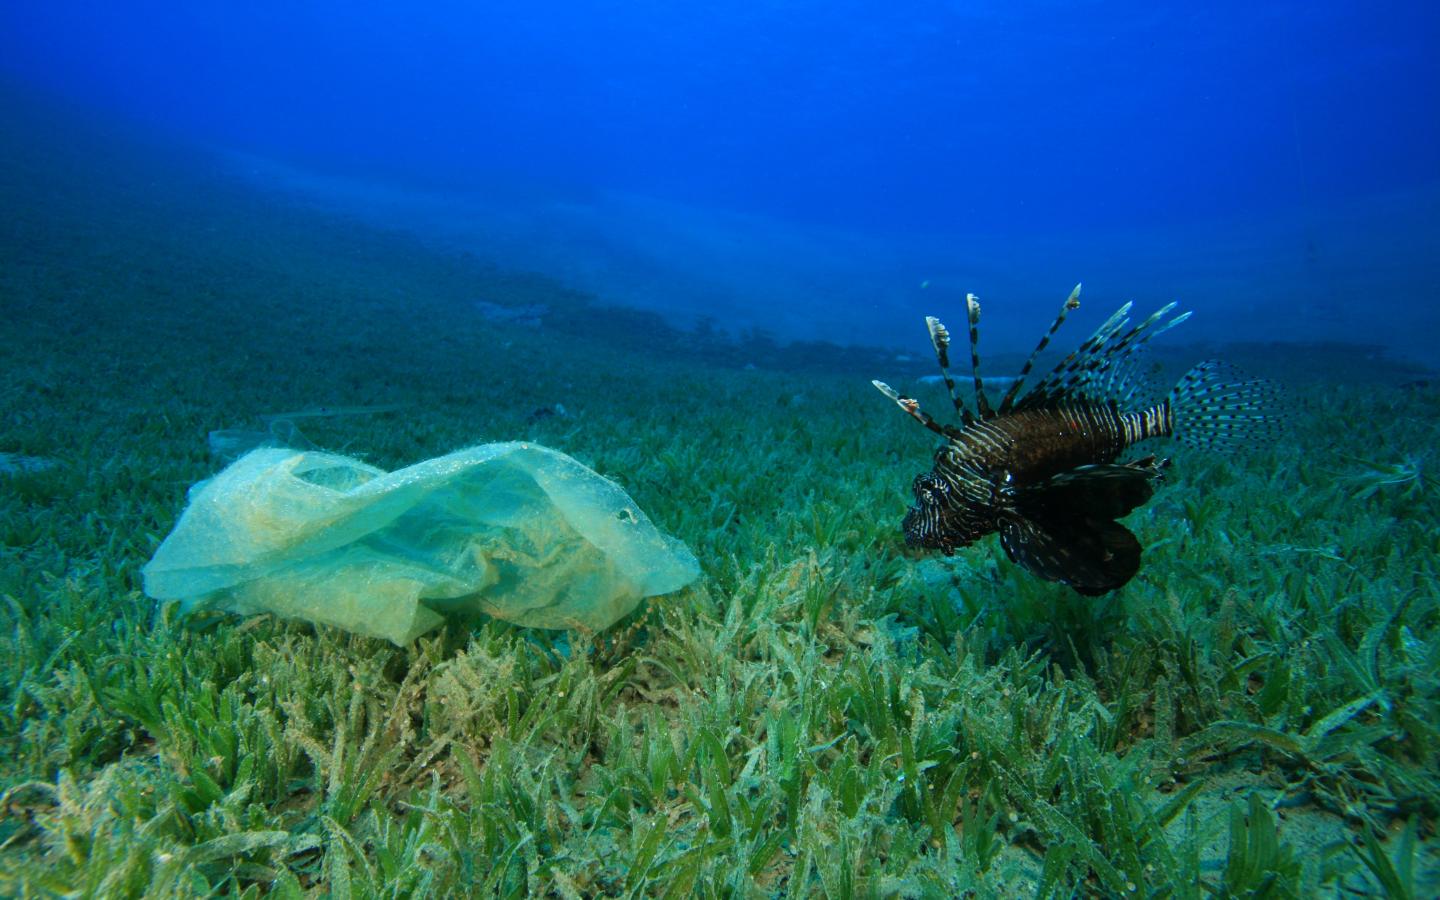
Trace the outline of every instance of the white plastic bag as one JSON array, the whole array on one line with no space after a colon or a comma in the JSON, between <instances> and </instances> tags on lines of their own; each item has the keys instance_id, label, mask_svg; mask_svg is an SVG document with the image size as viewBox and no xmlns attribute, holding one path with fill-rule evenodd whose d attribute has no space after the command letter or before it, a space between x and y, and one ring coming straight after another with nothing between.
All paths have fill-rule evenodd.
<instances>
[{"instance_id":1,"label":"white plastic bag","mask_svg":"<svg viewBox=\"0 0 1440 900\"><path fill-rule=\"evenodd\" d=\"M178 600L187 612L217 608L241 614L268 613L334 626L403 644L441 624L443 613L477 610L527 627L605 629L633 610L644 597L677 591L699 576L698 562L682 543L659 532L621 488L566 455L532 443L483 444L389 473L338 454L277 448L258 448L190 491L190 503L143 572L146 593L159 600Z\"/></svg>"}]
</instances>

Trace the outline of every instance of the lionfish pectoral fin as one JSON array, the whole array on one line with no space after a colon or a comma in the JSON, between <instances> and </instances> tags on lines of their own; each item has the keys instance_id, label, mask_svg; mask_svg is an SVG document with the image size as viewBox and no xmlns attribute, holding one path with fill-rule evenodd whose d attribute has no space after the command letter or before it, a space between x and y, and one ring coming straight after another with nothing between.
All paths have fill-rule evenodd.
<instances>
[{"instance_id":1,"label":"lionfish pectoral fin","mask_svg":"<svg viewBox=\"0 0 1440 900\"><path fill-rule=\"evenodd\" d=\"M1042 579L1066 584L1082 595L1097 596L1119 588L1129 581L1139 569L1141 546L1134 534L1115 520L1086 517L1045 522L1015 515L1004 522L1000 530L1001 543L1010 559Z\"/></svg>"},{"instance_id":2,"label":"lionfish pectoral fin","mask_svg":"<svg viewBox=\"0 0 1440 900\"><path fill-rule=\"evenodd\" d=\"M1163 469L1168 462L1152 456L1135 462L1087 465L1060 473L1038 484L1021 489L1017 496L1017 506L1022 515L1046 521L1055 521L1077 518L1115 519L1123 516L1147 502L1154 493L1154 482L1161 478Z\"/></svg>"}]
</instances>

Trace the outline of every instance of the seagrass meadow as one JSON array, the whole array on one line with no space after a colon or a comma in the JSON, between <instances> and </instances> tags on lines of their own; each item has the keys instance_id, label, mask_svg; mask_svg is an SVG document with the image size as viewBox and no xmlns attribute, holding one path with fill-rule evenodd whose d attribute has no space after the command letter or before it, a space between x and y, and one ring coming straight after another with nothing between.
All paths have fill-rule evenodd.
<instances>
[{"instance_id":1,"label":"seagrass meadow","mask_svg":"<svg viewBox=\"0 0 1440 900\"><path fill-rule=\"evenodd\" d=\"M0 644L0 896L852 896L1423 897L1437 894L1436 817L1440 809L1440 496L1433 482L1440 392L1408 373L1355 362L1343 382L1271 359L1267 374L1289 381L1283 438L1232 458L1174 448L1175 468L1153 501L1126 519L1146 547L1142 572L1120 592L1090 600L1009 564L992 539L948 558L907 553L898 532L912 476L929 466L932 442L867 383L875 376L906 384L889 356L821 360L817 347L783 350L763 341L701 344L644 316L603 310L538 275L517 274L235 190L193 172L186 188L157 197L141 163L101 185L84 165L35 187L22 149L9 145L0 252ZM186 488L216 471L206 434L257 425L268 413L326 409L297 423L306 440L391 469L480 441L530 439L566 452L622 485L659 526L692 547L703 578L599 635L527 630L484 619L456 620L405 648L271 617L182 617L141 594L139 573L184 506ZM550 311L538 327L476 314L474 302ZM920 387L932 411L945 399Z\"/></svg>"}]
</instances>

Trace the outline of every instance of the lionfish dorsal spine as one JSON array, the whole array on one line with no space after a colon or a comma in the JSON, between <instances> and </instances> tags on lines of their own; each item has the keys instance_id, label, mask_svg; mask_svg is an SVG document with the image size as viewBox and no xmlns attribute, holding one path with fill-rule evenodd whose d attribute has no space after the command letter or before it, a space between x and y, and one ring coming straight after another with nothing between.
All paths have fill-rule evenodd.
<instances>
[{"instance_id":1,"label":"lionfish dorsal spine","mask_svg":"<svg viewBox=\"0 0 1440 900\"><path fill-rule=\"evenodd\" d=\"M925 320L939 367L951 401L957 415L963 424L967 425L974 419L957 393L956 384L949 370L948 350L950 342L949 332L937 317L927 316Z\"/></svg>"},{"instance_id":2,"label":"lionfish dorsal spine","mask_svg":"<svg viewBox=\"0 0 1440 900\"><path fill-rule=\"evenodd\" d=\"M978 297L972 293L967 293L966 297L969 340L973 381L977 409L980 419L985 420L994 418L996 414L984 393L978 353L978 324L980 319L981 309Z\"/></svg>"},{"instance_id":3,"label":"lionfish dorsal spine","mask_svg":"<svg viewBox=\"0 0 1440 900\"><path fill-rule=\"evenodd\" d=\"M942 426L920 408L918 401L912 398L902 395L884 382L877 380L872 380L872 384L882 393L892 400L905 412L928 429L940 436L948 439L955 434L953 428Z\"/></svg>"},{"instance_id":4,"label":"lionfish dorsal spine","mask_svg":"<svg viewBox=\"0 0 1440 900\"><path fill-rule=\"evenodd\" d=\"M1122 322L1108 341L1094 352L1079 369L1068 377L1060 389L1066 394L1080 394L1124 404L1130 401L1138 385L1134 377L1134 355L1149 339L1190 318L1189 311L1165 322L1165 317L1176 307L1177 303L1171 302L1122 334L1117 333L1128 321Z\"/></svg>"},{"instance_id":5,"label":"lionfish dorsal spine","mask_svg":"<svg viewBox=\"0 0 1440 900\"><path fill-rule=\"evenodd\" d=\"M1177 305L1171 302L1133 330L1133 335L1128 335L1125 343L1116 347L1114 352L1107 355L1102 368L1096 371L1102 377L1093 387L1097 394L1111 399L1123 406L1131 403L1137 390L1143 386L1143 380L1135 377L1134 357L1145 343L1190 318L1191 312L1187 311L1166 321L1160 321Z\"/></svg>"},{"instance_id":6,"label":"lionfish dorsal spine","mask_svg":"<svg viewBox=\"0 0 1440 900\"><path fill-rule=\"evenodd\" d=\"M1133 304L1127 302L1114 313L1088 338L1077 348L1065 357L1017 404L1017 408L1032 408L1055 404L1071 398L1076 386L1084 381L1086 369L1098 358L1103 358L1109 344L1129 321L1128 317Z\"/></svg>"},{"instance_id":7,"label":"lionfish dorsal spine","mask_svg":"<svg viewBox=\"0 0 1440 900\"><path fill-rule=\"evenodd\" d=\"M1010 411L1038 357L1044 351L1071 311L1079 307L1079 296L1083 285L1077 283L1049 328L1025 362L1019 373L1002 399L998 409L1001 415Z\"/></svg>"}]
</instances>

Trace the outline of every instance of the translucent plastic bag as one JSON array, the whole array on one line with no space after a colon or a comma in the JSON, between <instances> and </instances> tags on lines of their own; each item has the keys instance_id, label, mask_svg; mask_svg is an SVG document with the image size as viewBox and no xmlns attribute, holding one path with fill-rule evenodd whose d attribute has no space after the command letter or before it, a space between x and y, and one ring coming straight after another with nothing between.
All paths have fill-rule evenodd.
<instances>
[{"instance_id":1,"label":"translucent plastic bag","mask_svg":"<svg viewBox=\"0 0 1440 900\"><path fill-rule=\"evenodd\" d=\"M444 613L478 610L524 626L602 630L632 611L644 597L677 591L699 576L698 562L684 544L659 532L621 488L566 455L535 444L515 442L473 447L389 473L352 459L329 453L264 447L248 453L214 477L191 488L189 506L143 571L146 594L160 600L178 600L187 612L216 608L246 615L263 612L330 625L403 644L440 625Z\"/></svg>"}]
</instances>

